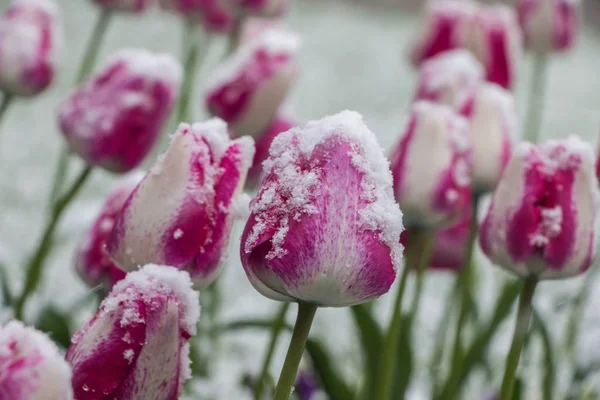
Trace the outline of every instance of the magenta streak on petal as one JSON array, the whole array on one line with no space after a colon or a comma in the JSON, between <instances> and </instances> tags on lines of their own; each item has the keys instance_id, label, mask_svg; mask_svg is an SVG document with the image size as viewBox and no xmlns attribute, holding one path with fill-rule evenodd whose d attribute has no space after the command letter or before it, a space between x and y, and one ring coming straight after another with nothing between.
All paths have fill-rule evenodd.
<instances>
[{"instance_id":1,"label":"magenta streak on petal","mask_svg":"<svg viewBox=\"0 0 600 400\"><path fill-rule=\"evenodd\" d=\"M493 257L493 251L491 243L492 239L492 230L491 220L494 213L494 200L492 197L491 203L484 219L479 228L479 243L482 250L488 257Z\"/></svg>"},{"instance_id":2,"label":"magenta streak on petal","mask_svg":"<svg viewBox=\"0 0 600 400\"><path fill-rule=\"evenodd\" d=\"M464 116L466 119L470 120L473 114L474 110L475 101L477 94L477 90L472 90L466 97L466 98L460 106L458 111L460 115Z\"/></svg>"},{"instance_id":3,"label":"magenta streak on petal","mask_svg":"<svg viewBox=\"0 0 600 400\"><path fill-rule=\"evenodd\" d=\"M258 181L262 172L262 163L266 160L269 155L269 150L270 146L277 135L290 129L296 125L285 118L280 118L276 117L275 119L260 138L256 140L255 147L255 153L252 166L248 173L248 180L253 183Z\"/></svg>"},{"instance_id":4,"label":"magenta streak on petal","mask_svg":"<svg viewBox=\"0 0 600 400\"><path fill-rule=\"evenodd\" d=\"M432 57L433 57L442 52L456 48L456 44L453 39L455 35L454 32L458 21L458 17L454 15L441 15L439 14L434 17L435 19L434 25L431 29L432 37L429 37L425 45L422 49L422 54L415 54L420 58L413 60L417 64Z\"/></svg>"},{"instance_id":5,"label":"magenta streak on petal","mask_svg":"<svg viewBox=\"0 0 600 400\"><path fill-rule=\"evenodd\" d=\"M489 44L489 58L486 62L487 76L487 80L497 84L507 89L511 89L515 65L511 65L512 60L510 58L509 51L509 45L507 35L508 34L503 26L499 25L497 26L492 26L490 30L487 32Z\"/></svg>"},{"instance_id":6,"label":"magenta streak on petal","mask_svg":"<svg viewBox=\"0 0 600 400\"><path fill-rule=\"evenodd\" d=\"M470 231L472 216L469 214L454 225L449 227L438 230L435 235L434 240L431 260L430 261L430 268L438 270L452 270L456 271L462 268L464 264L465 253L468 243L468 239Z\"/></svg>"},{"instance_id":7,"label":"magenta streak on petal","mask_svg":"<svg viewBox=\"0 0 600 400\"><path fill-rule=\"evenodd\" d=\"M19 345L16 341L10 343L8 346L12 354L7 354L6 360L0 355L0 399L4 400L15 399L28 399L34 397L39 387L39 380L35 379L37 374L36 367L45 360L37 351L33 354L19 356L20 351Z\"/></svg>"},{"instance_id":8,"label":"magenta streak on petal","mask_svg":"<svg viewBox=\"0 0 600 400\"><path fill-rule=\"evenodd\" d=\"M469 185L460 185L456 180L456 169L462 167L459 165L468 165L469 160L466 155L456 152L452 152L452 158L450 164L446 170L440 174L440 178L436 186L433 198L433 208L449 216L461 214L470 202L471 190Z\"/></svg>"},{"instance_id":9,"label":"magenta streak on petal","mask_svg":"<svg viewBox=\"0 0 600 400\"><path fill-rule=\"evenodd\" d=\"M39 20L40 30L39 34L41 39L36 52L36 56L32 64L28 66L25 70L22 78L26 85L35 88L36 92L45 89L51 83L54 73L53 65L49 61L50 53L54 44L52 42L53 38L52 25L52 17L41 11L36 13Z\"/></svg>"},{"instance_id":10,"label":"magenta streak on petal","mask_svg":"<svg viewBox=\"0 0 600 400\"><path fill-rule=\"evenodd\" d=\"M553 28L552 32L553 36L553 47L559 50L565 50L571 47L574 43L578 26L578 18L576 13L575 6L572 2L564 0L556 0L553 16Z\"/></svg>"},{"instance_id":11,"label":"magenta streak on petal","mask_svg":"<svg viewBox=\"0 0 600 400\"><path fill-rule=\"evenodd\" d=\"M209 110L220 117L228 123L234 123L237 119L243 115L252 99L254 93L263 82L276 74L281 67L286 65L290 59L289 55L285 54L280 54L272 55L262 49L258 49L254 54L252 60L248 62L238 76L233 80L207 95L207 102Z\"/></svg>"},{"instance_id":12,"label":"magenta streak on petal","mask_svg":"<svg viewBox=\"0 0 600 400\"><path fill-rule=\"evenodd\" d=\"M418 116L414 115L411 118L404 134L394 149L390 157L390 166L393 177L393 183L395 198L398 199L402 197L404 175L406 171L406 159L408 155L408 150L416 129Z\"/></svg>"}]
</instances>

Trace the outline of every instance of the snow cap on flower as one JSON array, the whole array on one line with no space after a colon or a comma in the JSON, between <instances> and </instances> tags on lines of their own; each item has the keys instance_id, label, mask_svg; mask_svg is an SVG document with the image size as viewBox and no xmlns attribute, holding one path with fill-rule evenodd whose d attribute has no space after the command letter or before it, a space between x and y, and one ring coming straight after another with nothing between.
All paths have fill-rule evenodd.
<instances>
[{"instance_id":1,"label":"snow cap on flower","mask_svg":"<svg viewBox=\"0 0 600 400\"><path fill-rule=\"evenodd\" d=\"M115 283L125 277L125 272L116 266L109 257L105 248L107 240L126 201L134 189L142 179L144 175L141 171L135 171L117 183L105 201L100 212L76 249L75 258L75 266L78 273L88 286L93 288L99 285L108 293Z\"/></svg>"},{"instance_id":2,"label":"snow cap on flower","mask_svg":"<svg viewBox=\"0 0 600 400\"><path fill-rule=\"evenodd\" d=\"M595 238L594 229L598 186L594 172L594 157L592 148L576 136L572 136L567 139L548 141L538 146L526 142L520 144L509 162L496 190L480 232L480 241L482 249L492 262L521 276L535 276L541 279L565 278L584 272L590 265L595 255Z\"/></svg>"},{"instance_id":3,"label":"snow cap on flower","mask_svg":"<svg viewBox=\"0 0 600 400\"><path fill-rule=\"evenodd\" d=\"M486 79L503 87L509 89L513 88L516 82L518 66L522 51L522 35L514 8L501 4L496 4L489 6L480 6L475 13L464 22L457 33L459 42L461 46L471 51L483 65L486 71Z\"/></svg>"},{"instance_id":4,"label":"snow cap on flower","mask_svg":"<svg viewBox=\"0 0 600 400\"><path fill-rule=\"evenodd\" d=\"M221 120L215 118L204 123L180 125L165 153L160 156L147 175L129 197L107 242L107 250L114 262L125 271L134 271L140 264L155 263L170 265L188 271L196 287L205 287L214 281L220 272L227 249L233 221L246 213L242 210L249 200L241 192L254 155L254 142L249 136L233 140L229 138L226 124Z\"/></svg>"},{"instance_id":5,"label":"snow cap on flower","mask_svg":"<svg viewBox=\"0 0 600 400\"><path fill-rule=\"evenodd\" d=\"M402 229L402 214L393 197L391 175L388 163L374 135L364 123L359 113L344 111L277 135L271 146L269 157L263 164L264 175L259 192L251 206L251 214L242 235L241 250L242 264L251 283L260 293L274 300L307 302L325 306L346 306L370 300L387 292L401 264L402 250L399 240Z\"/></svg>"},{"instance_id":6,"label":"snow cap on flower","mask_svg":"<svg viewBox=\"0 0 600 400\"><path fill-rule=\"evenodd\" d=\"M484 70L480 63L473 56L469 51L459 49L443 53L424 62L419 71L419 77L417 91L415 95L415 100L425 100L447 105L454 107L461 103L467 95L483 81L484 75Z\"/></svg>"},{"instance_id":7,"label":"snow cap on flower","mask_svg":"<svg viewBox=\"0 0 600 400\"><path fill-rule=\"evenodd\" d=\"M127 12L132 12L136 13L146 11L154 2L154 0L92 0L97 4L105 8L112 10Z\"/></svg>"},{"instance_id":8,"label":"snow cap on flower","mask_svg":"<svg viewBox=\"0 0 600 400\"><path fill-rule=\"evenodd\" d=\"M71 368L63 358L55 344L44 334L32 328L24 326L20 321L12 321L0 328L0 399L5 400L73 400L73 391L71 387Z\"/></svg>"},{"instance_id":9,"label":"snow cap on flower","mask_svg":"<svg viewBox=\"0 0 600 400\"><path fill-rule=\"evenodd\" d=\"M298 70L296 57L300 46L300 40L297 35L286 31L275 29L270 29L249 42L245 43L220 66L210 80L205 98L209 111L226 121L237 135L248 135L255 136L266 130L277 113L289 90Z\"/></svg>"},{"instance_id":10,"label":"snow cap on flower","mask_svg":"<svg viewBox=\"0 0 600 400\"><path fill-rule=\"evenodd\" d=\"M437 227L449 224L462 214L470 203L471 187L471 148L468 136L468 122L447 106L421 101L414 104L407 124L401 137L393 150L390 158L392 171L394 178L394 189L396 198L404 214L406 225L418 227Z\"/></svg>"},{"instance_id":11,"label":"snow cap on flower","mask_svg":"<svg viewBox=\"0 0 600 400\"><path fill-rule=\"evenodd\" d=\"M574 46L580 23L581 0L519 0L516 7L518 14L519 20L524 36L526 48L539 53L545 53L551 51L566 51Z\"/></svg>"},{"instance_id":12,"label":"snow cap on flower","mask_svg":"<svg viewBox=\"0 0 600 400\"><path fill-rule=\"evenodd\" d=\"M63 34L57 7L53 0L13 0L11 5L0 15L0 90L10 95L23 96L33 96L45 90L53 81L60 63L63 46Z\"/></svg>"},{"instance_id":13,"label":"snow cap on flower","mask_svg":"<svg viewBox=\"0 0 600 400\"><path fill-rule=\"evenodd\" d=\"M423 20L419 25L419 31L410 51L410 57L411 61L414 65L418 65L422 62L443 52L457 48L459 44L457 40L457 30L466 18L473 14L477 6L475 2L468 0L428 0L424 7L424 16Z\"/></svg>"},{"instance_id":14,"label":"snow cap on flower","mask_svg":"<svg viewBox=\"0 0 600 400\"><path fill-rule=\"evenodd\" d=\"M155 53L140 49L121 50L107 62L99 73L86 82L65 100L59 107L59 117L60 127L72 151L78 154L90 165L101 167L113 172L124 173L138 166L152 149L178 95L182 72L180 64L172 55Z\"/></svg>"},{"instance_id":15,"label":"snow cap on flower","mask_svg":"<svg viewBox=\"0 0 600 400\"><path fill-rule=\"evenodd\" d=\"M495 188L518 140L519 136L518 118L512 93L495 84L487 83L479 86L469 95L460 107L460 113L470 121L469 134L472 150L472 161L473 165L472 182L474 192L479 194L491 191Z\"/></svg>"},{"instance_id":16,"label":"snow cap on flower","mask_svg":"<svg viewBox=\"0 0 600 400\"><path fill-rule=\"evenodd\" d=\"M147 265L140 270L128 274L125 279L117 283L91 320L72 336L72 344L65 357L73 369L72 384L76 400L116 399L123 400L156 399L178 399L182 392L183 384L190 376L188 339L196 333L196 326L200 313L198 293L194 291L188 274L172 267Z\"/></svg>"}]
</instances>

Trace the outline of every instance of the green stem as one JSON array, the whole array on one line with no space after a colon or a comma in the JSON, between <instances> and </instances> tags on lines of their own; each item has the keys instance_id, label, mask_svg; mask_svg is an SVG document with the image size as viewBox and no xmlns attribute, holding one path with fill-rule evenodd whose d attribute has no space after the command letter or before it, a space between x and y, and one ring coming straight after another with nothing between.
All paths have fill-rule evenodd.
<instances>
[{"instance_id":1,"label":"green stem","mask_svg":"<svg viewBox=\"0 0 600 400\"><path fill-rule=\"evenodd\" d=\"M534 56L533 65L533 72L531 77L531 81L527 111L524 128L524 136L525 140L535 143L538 141L542 118L545 96L547 80L547 74L548 66L547 55L538 53Z\"/></svg>"},{"instance_id":2,"label":"green stem","mask_svg":"<svg viewBox=\"0 0 600 400\"><path fill-rule=\"evenodd\" d=\"M15 317L22 320L24 307L30 295L37 287L41 279L44 263L52 246L55 231L62 215L69 204L83 186L92 171L92 167L86 165L79 176L67 192L55 202L52 211L51 217L47 224L43 235L33 255L27 263L27 273L24 288L15 305Z\"/></svg>"},{"instance_id":3,"label":"green stem","mask_svg":"<svg viewBox=\"0 0 600 400\"><path fill-rule=\"evenodd\" d=\"M296 322L291 340L283 367L278 381L273 400L289 400L303 353L317 308L317 306L312 304L300 302L298 304L298 313Z\"/></svg>"},{"instance_id":4,"label":"green stem","mask_svg":"<svg viewBox=\"0 0 600 400\"><path fill-rule=\"evenodd\" d=\"M518 308L516 324L511 346L507 357L503 381L499 398L499 400L512 400L515 383L516 372L522 349L531 320L532 312L532 299L538 281L536 277L531 277L526 280L521 293Z\"/></svg>"},{"instance_id":5,"label":"green stem","mask_svg":"<svg viewBox=\"0 0 600 400\"><path fill-rule=\"evenodd\" d=\"M60 152L59 158L54 177L54 180L51 191L49 204L53 204L56 200L60 193L68 168L70 153L67 147L63 146Z\"/></svg>"},{"instance_id":6,"label":"green stem","mask_svg":"<svg viewBox=\"0 0 600 400\"><path fill-rule=\"evenodd\" d=\"M14 98L11 94L4 92L2 95L2 99L0 103L0 122L1 122L6 112L12 103Z\"/></svg>"},{"instance_id":7,"label":"green stem","mask_svg":"<svg viewBox=\"0 0 600 400\"><path fill-rule=\"evenodd\" d=\"M201 43L197 36L198 27L193 21L187 20L185 24L184 41L184 46L185 52L183 64L184 64L184 79L182 87L182 91L176 115L176 123L187 122L190 118L190 104L195 84L195 79L197 75L200 62L200 51ZM204 54L208 53L205 50Z\"/></svg>"},{"instance_id":8,"label":"green stem","mask_svg":"<svg viewBox=\"0 0 600 400\"><path fill-rule=\"evenodd\" d=\"M76 77L76 84L80 84L91 71L94 66L102 43L113 15L111 11L107 8L103 8L99 16L93 31L92 35L85 52L84 57Z\"/></svg>"},{"instance_id":9,"label":"green stem","mask_svg":"<svg viewBox=\"0 0 600 400\"><path fill-rule=\"evenodd\" d=\"M436 337L434 349L432 353L431 361L429 365L429 369L431 373L431 381L434 383L438 383L438 379L447 339L447 335L453 309L456 304L458 293L460 287L458 278L455 282L451 291L446 301L446 308L441 319L436 333Z\"/></svg>"},{"instance_id":10,"label":"green stem","mask_svg":"<svg viewBox=\"0 0 600 400\"><path fill-rule=\"evenodd\" d=\"M237 49L240 44L241 40L241 36L243 31L244 24L246 20L246 15L244 12L240 11L236 17L232 28L230 32L229 37L227 55L231 54Z\"/></svg>"},{"instance_id":11,"label":"green stem","mask_svg":"<svg viewBox=\"0 0 600 400\"><path fill-rule=\"evenodd\" d=\"M472 213L473 213L464 264L459 276L459 283L461 291L461 296L460 309L453 341L451 364L450 374L442 392L441 399L452 400L456 398L456 393L459 389L460 377L464 355L462 340L462 331L469 313L471 293L472 265L473 256L478 228L477 223L479 200L478 196L474 195L473 200Z\"/></svg>"},{"instance_id":12,"label":"green stem","mask_svg":"<svg viewBox=\"0 0 600 400\"><path fill-rule=\"evenodd\" d=\"M418 233L420 237L419 244L420 242L419 260L417 268L416 285L411 305L410 320L413 320L419 308L422 295L422 289L426 270L429 266L429 262L431 258L431 254L434 232L428 231L422 231ZM413 234L417 233L416 229L413 233Z\"/></svg>"},{"instance_id":13,"label":"green stem","mask_svg":"<svg viewBox=\"0 0 600 400\"><path fill-rule=\"evenodd\" d=\"M271 333L269 345L264 359L260 375L259 376L254 391L254 400L261 400L265 384L275 349L285 322L285 317L289 307L289 303L283 303L280 307L271 329Z\"/></svg>"}]
</instances>

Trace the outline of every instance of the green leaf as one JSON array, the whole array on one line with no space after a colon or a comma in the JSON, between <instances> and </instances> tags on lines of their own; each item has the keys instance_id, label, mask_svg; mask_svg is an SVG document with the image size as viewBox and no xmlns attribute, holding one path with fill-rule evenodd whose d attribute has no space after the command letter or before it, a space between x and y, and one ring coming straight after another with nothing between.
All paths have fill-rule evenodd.
<instances>
[{"instance_id":1,"label":"green leaf","mask_svg":"<svg viewBox=\"0 0 600 400\"><path fill-rule=\"evenodd\" d=\"M71 322L70 317L65 313L52 306L46 306L40 313L35 325L37 329L47 333L59 345L66 349L70 346L72 333L70 328Z\"/></svg>"},{"instance_id":2,"label":"green leaf","mask_svg":"<svg viewBox=\"0 0 600 400\"><path fill-rule=\"evenodd\" d=\"M412 376L413 358L411 343L412 320L408 315L403 315L402 328L399 339L396 367L394 378L394 385L392 391L392 400L403 400L405 397L405 393L408 388Z\"/></svg>"},{"instance_id":3,"label":"green leaf","mask_svg":"<svg viewBox=\"0 0 600 400\"><path fill-rule=\"evenodd\" d=\"M312 364L315 372L319 378L325 392L330 400L353 400L353 395L351 389L342 379L337 373L336 365L327 352L324 346L317 341L309 338L306 345L306 350L312 360Z\"/></svg>"},{"instance_id":4,"label":"green leaf","mask_svg":"<svg viewBox=\"0 0 600 400\"><path fill-rule=\"evenodd\" d=\"M9 283L9 279L8 275L6 271L6 267L2 264L0 264L0 287L2 291L2 301L6 306L10 306L13 301L13 297L11 289Z\"/></svg>"},{"instance_id":5,"label":"green leaf","mask_svg":"<svg viewBox=\"0 0 600 400\"><path fill-rule=\"evenodd\" d=\"M539 313L534 308L533 312L534 324L534 330L539 334L542 341L542 345L544 352L544 369L545 371L543 381L543 400L553 400L553 384L555 381L555 365L551 338L545 322Z\"/></svg>"},{"instance_id":6,"label":"green leaf","mask_svg":"<svg viewBox=\"0 0 600 400\"><path fill-rule=\"evenodd\" d=\"M382 352L383 340L383 334L381 328L375 320L366 304L363 304L351 307L352 316L360 338L361 350L364 362L363 369L363 374L365 378L364 388L360 391L364 394L361 398L367 398L365 394L370 394L374 392L374 387L377 373Z\"/></svg>"}]
</instances>

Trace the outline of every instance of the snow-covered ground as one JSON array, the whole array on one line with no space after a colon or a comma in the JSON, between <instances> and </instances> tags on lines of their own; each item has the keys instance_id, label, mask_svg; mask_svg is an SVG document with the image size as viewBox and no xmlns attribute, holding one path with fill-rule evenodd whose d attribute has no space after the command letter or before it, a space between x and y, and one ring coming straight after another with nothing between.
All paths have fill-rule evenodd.
<instances>
[{"instance_id":1,"label":"snow-covered ground","mask_svg":"<svg viewBox=\"0 0 600 400\"><path fill-rule=\"evenodd\" d=\"M302 75L291 96L289 107L299 120L317 118L346 109L356 110L363 114L368 125L377 135L383 147L389 149L396 140L415 86L415 73L405 61L404 53L418 22L414 13L369 9L337 2L297 1L288 20L290 27L301 33L304 42L301 59ZM55 112L58 103L69 92L86 43L98 11L86 1L59 0L64 16L66 34L66 54L58 81L51 90L31 101L20 101L9 110L0 130L0 256L10 264L11 283L19 284L23 274L23 260L39 237L55 165L62 140L57 130ZM579 47L570 55L553 59L542 136L550 139L576 134L595 144L600 128L600 89L598 77L600 62L600 36L591 26L584 26ZM48 263L43 284L26 314L32 318L39 305L50 302L64 308L80 298L87 289L75 274L72 265L73 248L97 211L115 176L96 170L91 180L61 225L57 245ZM181 27L178 18L156 11L140 17L119 16L111 28L101 52L100 60L122 47L142 47L181 55ZM242 225L237 224L230 247L231 256L221 281L224 299L223 320L272 314L277 304L259 295L247 281L237 255ZM222 360L218 363L216 383L224 390L229 390L244 372L257 373L267 338L260 332L246 332L222 338ZM323 309L318 312L312 334L328 343L339 361L340 368L349 377L356 377L360 366L360 356L348 311L344 309ZM433 337L454 277L441 274L429 274L418 322L416 347L422 366L426 363ZM535 300L550 326L551 333L560 339L564 328L566 303L581 287L585 277L541 284ZM587 362L600 361L600 289L598 280L584 315L580 356ZM505 274L486 263L481 255L479 299L483 310L488 310L494 300L498 283ZM499 374L509 342L513 324L506 324L490 351ZM523 115L528 79L529 57L522 61L518 96L519 112ZM211 45L204 76L224 51L224 41L216 38ZM378 301L376 308L380 321L387 321L390 311L391 294ZM286 352L283 344L277 351L272 373L277 374ZM415 399L421 398L425 373L420 373L413 391ZM202 82L200 77L195 98L195 115L202 118L200 97ZM482 376L470 382L470 389L478 392L484 384ZM243 398L241 394L226 393L219 396L222 400ZM534 349L529 364L539 363L538 351ZM71 172L75 173L79 165L74 161ZM5 7L9 0L0 0L0 6ZM166 131L161 149L166 145Z\"/></svg>"}]
</instances>

